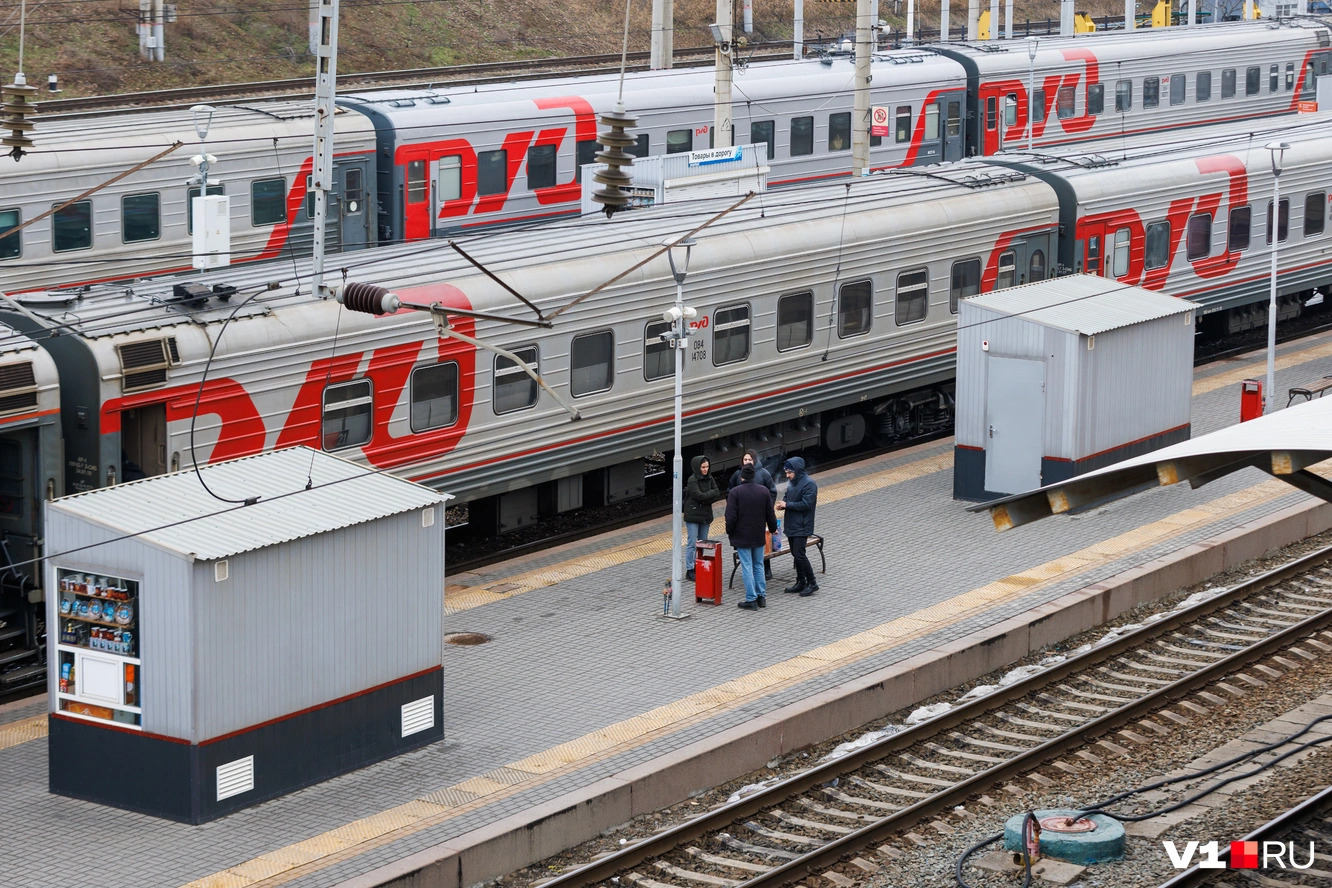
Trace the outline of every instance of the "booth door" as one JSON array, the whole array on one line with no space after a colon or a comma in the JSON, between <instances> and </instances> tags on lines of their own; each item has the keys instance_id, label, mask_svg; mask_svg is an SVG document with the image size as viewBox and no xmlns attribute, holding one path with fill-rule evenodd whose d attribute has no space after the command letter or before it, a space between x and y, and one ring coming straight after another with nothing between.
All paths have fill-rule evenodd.
<instances>
[{"instance_id":1,"label":"booth door","mask_svg":"<svg viewBox=\"0 0 1332 888\"><path fill-rule=\"evenodd\" d=\"M1014 494L1040 487L1043 444L1044 384L1044 361L997 357L987 357L986 416L987 425L985 479L985 490L996 494Z\"/></svg>"}]
</instances>

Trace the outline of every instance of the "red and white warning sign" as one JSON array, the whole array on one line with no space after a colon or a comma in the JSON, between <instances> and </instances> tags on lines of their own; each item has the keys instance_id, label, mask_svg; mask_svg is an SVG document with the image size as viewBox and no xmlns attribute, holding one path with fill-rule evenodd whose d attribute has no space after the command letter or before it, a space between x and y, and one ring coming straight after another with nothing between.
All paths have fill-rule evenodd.
<instances>
[{"instance_id":1,"label":"red and white warning sign","mask_svg":"<svg viewBox=\"0 0 1332 888\"><path fill-rule=\"evenodd\" d=\"M880 137L889 135L889 108L885 106L874 106L871 111L871 135Z\"/></svg>"}]
</instances>

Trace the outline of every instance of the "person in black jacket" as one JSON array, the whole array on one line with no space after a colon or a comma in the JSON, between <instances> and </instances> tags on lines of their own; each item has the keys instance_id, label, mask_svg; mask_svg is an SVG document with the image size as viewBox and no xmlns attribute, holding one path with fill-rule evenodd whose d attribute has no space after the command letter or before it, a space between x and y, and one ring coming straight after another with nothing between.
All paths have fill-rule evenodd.
<instances>
[{"instance_id":1,"label":"person in black jacket","mask_svg":"<svg viewBox=\"0 0 1332 888\"><path fill-rule=\"evenodd\" d=\"M710 463L706 456L695 456L691 462L692 472L684 490L683 517L687 530L687 544L684 554L687 581L695 579L696 542L700 539L706 539L713 519L713 503L722 498L716 479L709 474Z\"/></svg>"},{"instance_id":2,"label":"person in black jacket","mask_svg":"<svg viewBox=\"0 0 1332 888\"><path fill-rule=\"evenodd\" d=\"M764 563L765 531L776 530L776 517L772 498L765 487L754 482L755 472L753 466L744 466L741 470L741 483L729 491L725 515L726 529L731 543L738 555L746 592L746 599L738 604L739 608L752 610L766 607L766 580L760 566Z\"/></svg>"},{"instance_id":3,"label":"person in black jacket","mask_svg":"<svg viewBox=\"0 0 1332 888\"><path fill-rule=\"evenodd\" d=\"M785 531L797 573L797 583L783 590L807 597L818 591L819 587L811 565L805 551L808 537L814 533L814 523L817 500L817 485L805 471L805 464L802 458L792 457L785 462L783 469L789 481L783 502L776 507L785 518Z\"/></svg>"},{"instance_id":4,"label":"person in black jacket","mask_svg":"<svg viewBox=\"0 0 1332 888\"><path fill-rule=\"evenodd\" d=\"M755 482L766 487L770 494L774 503L776 502L778 493L775 480L772 474L763 465L757 452L751 448L744 452L741 465L731 475L728 486L728 491L741 483L741 471L745 465L753 466L755 470ZM770 580L772 576L771 564L765 560L764 565L765 579Z\"/></svg>"}]
</instances>

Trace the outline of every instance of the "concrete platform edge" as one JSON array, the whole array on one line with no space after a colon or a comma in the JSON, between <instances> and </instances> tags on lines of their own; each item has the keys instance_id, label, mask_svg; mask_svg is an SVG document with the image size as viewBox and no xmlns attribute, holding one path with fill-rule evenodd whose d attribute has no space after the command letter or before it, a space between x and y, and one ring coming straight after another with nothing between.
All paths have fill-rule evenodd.
<instances>
[{"instance_id":1,"label":"concrete platform edge","mask_svg":"<svg viewBox=\"0 0 1332 888\"><path fill-rule=\"evenodd\" d=\"M1118 616L1155 597L1155 589L1190 586L1248 560L1332 528L1332 503L1308 502L1239 526L1068 594L1008 620L802 700L569 793L340 883L346 888L465 888L529 865L643 814L683 801L693 793L749 773L774 758L860 726L998 668Z\"/></svg>"}]
</instances>

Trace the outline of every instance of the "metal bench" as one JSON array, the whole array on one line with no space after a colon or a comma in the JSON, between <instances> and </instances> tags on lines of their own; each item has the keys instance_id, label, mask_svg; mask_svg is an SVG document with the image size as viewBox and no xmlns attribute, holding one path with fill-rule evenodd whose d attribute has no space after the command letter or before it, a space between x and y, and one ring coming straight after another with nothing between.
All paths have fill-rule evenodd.
<instances>
[{"instance_id":1,"label":"metal bench","mask_svg":"<svg viewBox=\"0 0 1332 888\"><path fill-rule=\"evenodd\" d=\"M1293 387L1288 390L1288 408L1296 397L1304 397L1306 401L1311 400L1316 395L1321 398L1325 391L1332 388L1332 376L1326 376L1321 379L1304 386Z\"/></svg>"},{"instance_id":2,"label":"metal bench","mask_svg":"<svg viewBox=\"0 0 1332 888\"><path fill-rule=\"evenodd\" d=\"M807 548L812 547L817 549L821 561L820 572L826 574L826 560L823 549L824 539L821 535L811 535L807 536ZM764 560L766 564L776 557L790 554L791 550L788 544L781 548L765 553ZM733 564L732 571L728 583L728 588L732 588L739 563L738 553L732 550Z\"/></svg>"}]
</instances>

